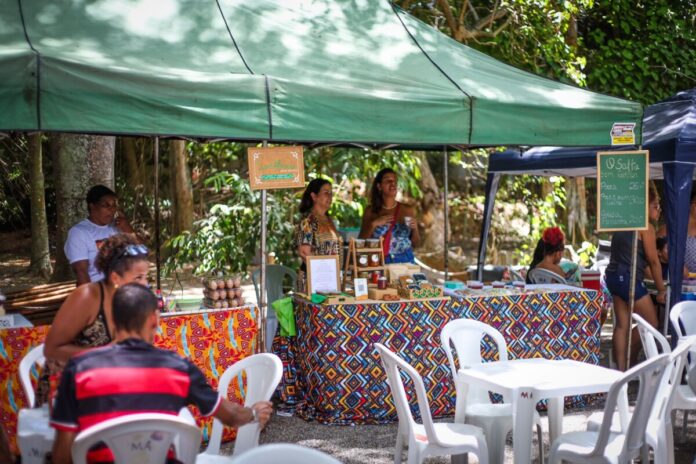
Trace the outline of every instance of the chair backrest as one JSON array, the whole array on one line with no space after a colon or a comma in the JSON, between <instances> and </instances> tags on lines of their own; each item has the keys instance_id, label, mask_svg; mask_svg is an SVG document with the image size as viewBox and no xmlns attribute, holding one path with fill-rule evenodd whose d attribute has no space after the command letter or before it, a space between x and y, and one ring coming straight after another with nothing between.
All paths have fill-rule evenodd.
<instances>
[{"instance_id":1,"label":"chair backrest","mask_svg":"<svg viewBox=\"0 0 696 464\"><path fill-rule=\"evenodd\" d=\"M279 463L288 464L341 464L341 462L327 454L317 450L293 444L281 443L263 445L248 451L239 456L234 459L234 464L275 464Z\"/></svg>"},{"instance_id":2,"label":"chair backrest","mask_svg":"<svg viewBox=\"0 0 696 464\"><path fill-rule=\"evenodd\" d=\"M160 464L166 461L168 451L173 442L178 437L176 453L177 459L186 464L195 462L201 438L201 432L199 428L174 415L154 413L144 413L127 415L105 421L80 432L77 436L72 447L72 458L74 464L86 464L87 453L91 447L100 442L104 442L114 455L114 464L128 464L137 462L143 464Z\"/></svg>"},{"instance_id":3,"label":"chair backrest","mask_svg":"<svg viewBox=\"0 0 696 464\"><path fill-rule=\"evenodd\" d=\"M655 428L656 431L658 427L665 427L667 423L671 421L670 415L672 410L672 406L676 393L678 387L681 383L682 376L686 363L687 357L691 348L696 345L696 337L692 337L688 342L680 344L669 355L670 363L665 370L664 377L658 390L649 425Z\"/></svg>"},{"instance_id":4,"label":"chair backrest","mask_svg":"<svg viewBox=\"0 0 696 464\"><path fill-rule=\"evenodd\" d=\"M662 333L661 333L646 321L639 315L633 312L632 317L637 324L643 347L645 352L646 358L651 358L664 353L671 353L671 348L669 342Z\"/></svg>"},{"instance_id":5,"label":"chair backrest","mask_svg":"<svg viewBox=\"0 0 696 464\"><path fill-rule=\"evenodd\" d=\"M459 368L477 365L482 362L481 351L481 343L484 336L488 335L496 345L500 361L508 361L508 355L506 342L502 334L492 326L479 321L467 319L457 319L446 324L440 335L442 347L446 354L453 377L457 376L457 368L451 348L454 344ZM469 386L465 404L490 403L490 398L486 389Z\"/></svg>"},{"instance_id":6,"label":"chair backrest","mask_svg":"<svg viewBox=\"0 0 696 464\"><path fill-rule=\"evenodd\" d=\"M244 405L248 407L259 401L269 401L280 381L282 374L282 362L276 355L269 353L261 353L242 359L226 369L220 378L217 390L226 398L231 380L236 378L244 400ZM260 427L258 423L250 423L239 428L235 443L233 455L236 456L250 449L258 446ZM213 424L208 447L205 451L206 454L220 454L220 447L223 429L222 423L216 419ZM246 378L246 388L243 387L243 374Z\"/></svg>"},{"instance_id":7,"label":"chair backrest","mask_svg":"<svg viewBox=\"0 0 696 464\"><path fill-rule=\"evenodd\" d=\"M435 432L426 392L421 376L413 367L390 350L385 346L379 343L374 343L375 347L379 352L383 367L387 374L387 381L390 388L398 416L400 433L407 430L409 434L415 434L415 420L411 412L405 386L401 376L401 372L412 381L422 422L426 432L427 442L443 446ZM416 437L417 441L423 438Z\"/></svg>"},{"instance_id":8,"label":"chair backrest","mask_svg":"<svg viewBox=\"0 0 696 464\"><path fill-rule=\"evenodd\" d=\"M681 301L673 306L670 311L670 320L679 338L692 335L696 335L696 301Z\"/></svg>"},{"instance_id":9,"label":"chair backrest","mask_svg":"<svg viewBox=\"0 0 696 464\"><path fill-rule=\"evenodd\" d=\"M44 353L44 344L40 344L29 351L20 362L19 369L19 376L21 384L27 400L27 407L32 408L35 406L35 393L31 377L31 370L35 364L43 364L45 360Z\"/></svg>"},{"instance_id":10,"label":"chair backrest","mask_svg":"<svg viewBox=\"0 0 696 464\"><path fill-rule=\"evenodd\" d=\"M291 288L296 288L297 274L292 268L280 265L266 265L266 281L267 303L269 305L278 299L282 298L284 294L283 287L283 283L286 275L289 276L291 283ZM252 280L257 298L257 302L260 301L260 269L256 269L252 274Z\"/></svg>"},{"instance_id":11,"label":"chair backrest","mask_svg":"<svg viewBox=\"0 0 696 464\"><path fill-rule=\"evenodd\" d=\"M624 459L629 459L638 455L645 441L645 433L663 376L665 369L670 362L670 356L666 354L661 354L642 363L630 369L618 380L612 384L607 396L602 423L598 433L598 438L591 456L604 456L610 433L613 416L621 390L631 381L639 380L640 384L634 410L625 433L626 437L621 452Z\"/></svg>"},{"instance_id":12,"label":"chair backrest","mask_svg":"<svg viewBox=\"0 0 696 464\"><path fill-rule=\"evenodd\" d=\"M534 284L567 284L567 281L561 276L553 272L546 269L536 267L528 272L529 281Z\"/></svg>"}]
</instances>

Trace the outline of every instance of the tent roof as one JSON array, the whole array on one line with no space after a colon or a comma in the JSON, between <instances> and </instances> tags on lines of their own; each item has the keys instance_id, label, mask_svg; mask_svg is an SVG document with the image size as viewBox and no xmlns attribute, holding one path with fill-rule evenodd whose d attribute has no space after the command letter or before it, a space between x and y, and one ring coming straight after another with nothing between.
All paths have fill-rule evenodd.
<instances>
[{"instance_id":1,"label":"tent roof","mask_svg":"<svg viewBox=\"0 0 696 464\"><path fill-rule=\"evenodd\" d=\"M18 2L0 2L0 108L0 131L35 130L114 134L148 134L279 142L356 143L411 146L472 145L554 145L606 144L613 122L636 122L640 133L641 105L562 84L510 67L453 40L384 1L322 0L256 0L252 2L180 0L97 0L93 2Z\"/></svg>"},{"instance_id":2,"label":"tent roof","mask_svg":"<svg viewBox=\"0 0 696 464\"><path fill-rule=\"evenodd\" d=\"M643 122L643 139L642 148L650 150L651 178L662 178L662 163L681 163L696 164L696 89L683 91L668 99L646 107ZM596 152L603 151L635 149L639 147L618 147L596 146L567 148L557 147L536 147L525 151L518 149L492 154L489 159L488 172L493 173L576 176L596 177Z\"/></svg>"}]
</instances>

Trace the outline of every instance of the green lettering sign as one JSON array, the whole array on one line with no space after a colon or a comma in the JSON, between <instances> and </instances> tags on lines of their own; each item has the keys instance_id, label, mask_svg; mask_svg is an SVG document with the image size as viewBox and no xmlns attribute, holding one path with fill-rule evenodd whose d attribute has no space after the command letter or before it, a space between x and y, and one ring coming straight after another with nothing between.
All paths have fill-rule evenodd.
<instances>
[{"instance_id":1,"label":"green lettering sign","mask_svg":"<svg viewBox=\"0 0 696 464\"><path fill-rule=\"evenodd\" d=\"M648 178L649 156L648 151L633 151L631 152L600 152L597 156L597 230L602 231L633 230L645 230L648 225Z\"/></svg>"}]
</instances>

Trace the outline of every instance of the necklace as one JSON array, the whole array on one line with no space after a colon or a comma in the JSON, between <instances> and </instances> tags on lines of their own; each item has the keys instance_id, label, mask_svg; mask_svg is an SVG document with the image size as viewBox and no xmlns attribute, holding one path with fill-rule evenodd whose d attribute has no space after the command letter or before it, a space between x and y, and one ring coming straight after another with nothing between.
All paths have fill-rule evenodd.
<instances>
[{"instance_id":1,"label":"necklace","mask_svg":"<svg viewBox=\"0 0 696 464\"><path fill-rule=\"evenodd\" d=\"M398 204L398 202L394 202L396 203L392 206L391 207L387 207L383 205L382 208L386 210L393 210Z\"/></svg>"}]
</instances>

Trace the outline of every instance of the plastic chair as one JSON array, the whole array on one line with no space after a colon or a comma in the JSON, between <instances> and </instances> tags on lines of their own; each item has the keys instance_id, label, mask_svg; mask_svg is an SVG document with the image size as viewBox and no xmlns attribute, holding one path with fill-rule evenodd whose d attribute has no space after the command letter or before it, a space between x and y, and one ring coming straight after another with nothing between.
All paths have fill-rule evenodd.
<instances>
[{"instance_id":1,"label":"plastic chair","mask_svg":"<svg viewBox=\"0 0 696 464\"><path fill-rule=\"evenodd\" d=\"M21 455L23 464L43 464L46 453L50 452L55 436L55 431L49 424L48 407L35 408L35 392L31 377L31 370L35 365L44 363L45 359L43 353L44 345L40 344L32 349L24 356L19 365L19 379L25 395L27 407L18 410L17 435L17 442Z\"/></svg>"},{"instance_id":2,"label":"plastic chair","mask_svg":"<svg viewBox=\"0 0 696 464\"><path fill-rule=\"evenodd\" d=\"M43 364L45 360L44 353L44 344L40 344L29 351L20 362L19 367L19 377L27 402L28 408L34 408L35 404L35 392L31 377L31 370L35 364Z\"/></svg>"},{"instance_id":3,"label":"plastic chair","mask_svg":"<svg viewBox=\"0 0 696 464\"><path fill-rule=\"evenodd\" d=\"M289 276L292 290L296 287L297 273L292 269L288 267L280 265L266 265L266 277L267 309L266 338L266 351L270 352L272 347L272 343L278 327L278 322L276 314L270 307L271 303L284 296L283 285L286 276ZM261 298L260 291L260 268L252 272L252 279L258 303Z\"/></svg>"},{"instance_id":4,"label":"plastic chair","mask_svg":"<svg viewBox=\"0 0 696 464\"><path fill-rule=\"evenodd\" d=\"M560 284L567 285L565 278L553 272L546 269L535 267L528 272L529 281L533 284Z\"/></svg>"},{"instance_id":5,"label":"plastic chair","mask_svg":"<svg viewBox=\"0 0 696 464\"><path fill-rule=\"evenodd\" d=\"M646 446L643 452L643 462L649 462L648 446L654 450L654 459L655 463L674 464L674 451L671 415L672 406L677 389L680 385L681 375L683 371L689 349L696 343L696 338L689 344L684 344L672 352L666 338L641 317L634 313L633 318L637 322L647 360L652 359L663 353L670 355L670 363L665 370L661 384L657 393L657 398L646 429ZM600 429L603 418L603 413L594 413L588 419L587 431L596 431ZM611 432L622 433L624 422L617 420L619 414L613 414Z\"/></svg>"},{"instance_id":6,"label":"plastic chair","mask_svg":"<svg viewBox=\"0 0 696 464\"><path fill-rule=\"evenodd\" d=\"M602 423L599 431L572 432L561 435L552 445L549 458L551 464L560 463L564 461L588 464L597 463L629 463L634 459L639 457L646 442L645 437L646 428L649 421L665 369L670 362L669 355L663 354L646 361L630 369L612 385L607 395ZM640 384L636 403L625 433L611 432L614 412L623 389L632 380L639 380Z\"/></svg>"},{"instance_id":7,"label":"plastic chair","mask_svg":"<svg viewBox=\"0 0 696 464\"><path fill-rule=\"evenodd\" d=\"M231 464L276 464L280 463L285 464L341 464L340 461L327 454L317 450L293 444L272 444L264 445L248 451L233 460L227 460Z\"/></svg>"},{"instance_id":8,"label":"plastic chair","mask_svg":"<svg viewBox=\"0 0 696 464\"><path fill-rule=\"evenodd\" d=\"M507 346L503 335L493 327L479 321L466 319L459 319L448 322L441 332L441 345L446 354L457 389L455 416L455 422L472 424L482 428L489 447L489 463L504 463L504 452L507 434L513 429L512 405L509 403L495 404L491 402L488 391L474 387L469 387L466 397L459 391L460 385L456 380L457 370L451 348L454 344L459 366L463 367L483 363L481 356L481 341L485 335L491 336L497 347L500 363L508 360ZM543 434L539 415L535 410L534 421L537 429L540 459L543 464Z\"/></svg>"},{"instance_id":9,"label":"plastic chair","mask_svg":"<svg viewBox=\"0 0 696 464\"><path fill-rule=\"evenodd\" d=\"M240 386L242 385L242 374L246 374L246 385L244 399L244 404L247 408L259 401L269 401L280 381L282 374L282 362L276 355L268 353L261 353L245 358L226 369L219 380L218 391L226 398L230 382L234 379L238 379ZM260 427L259 423L250 423L239 428L234 448L233 456L237 456L242 453L258 446ZM219 420L214 419L208 447L203 453L199 454L197 462L202 463L213 462L220 453L220 446L222 437L223 425Z\"/></svg>"},{"instance_id":10,"label":"plastic chair","mask_svg":"<svg viewBox=\"0 0 696 464\"><path fill-rule=\"evenodd\" d=\"M681 301L673 306L670 311L670 320L678 339L696 335L696 301ZM683 410L683 421L682 426L681 441L686 440L686 433L689 411L696 409L696 394L687 386L679 385L673 405L673 410ZM696 353L693 353L687 361L690 371L696 364Z\"/></svg>"},{"instance_id":11,"label":"plastic chair","mask_svg":"<svg viewBox=\"0 0 696 464\"><path fill-rule=\"evenodd\" d=\"M408 464L421 464L424 458L431 456L442 456L474 453L481 464L488 464L488 449L485 437L481 428L469 424L433 422L425 388L421 377L415 369L382 344L374 343L374 347L378 350L385 371L399 419L394 462L400 464L404 439L408 440ZM400 373L404 374L411 379L416 394L418 408L421 415L422 425L415 422L409 404L407 393Z\"/></svg>"},{"instance_id":12,"label":"plastic chair","mask_svg":"<svg viewBox=\"0 0 696 464\"><path fill-rule=\"evenodd\" d=\"M171 445L177 442L176 451L177 459L185 464L194 463L201 439L201 429L174 415L154 413L143 413L141 414L130 414L105 421L80 432L77 436L72 447L72 458L74 464L86 464L87 451L99 442L104 442L112 452L115 464L128 464L136 462L143 464L160 464L166 461L167 455Z\"/></svg>"}]
</instances>

